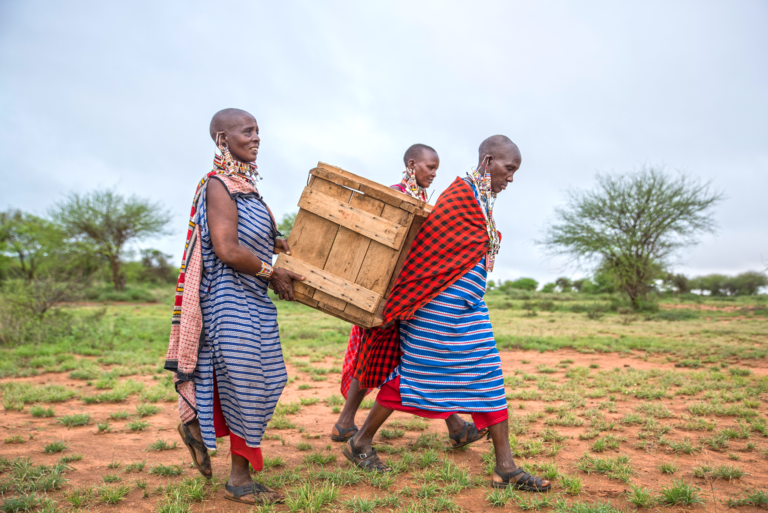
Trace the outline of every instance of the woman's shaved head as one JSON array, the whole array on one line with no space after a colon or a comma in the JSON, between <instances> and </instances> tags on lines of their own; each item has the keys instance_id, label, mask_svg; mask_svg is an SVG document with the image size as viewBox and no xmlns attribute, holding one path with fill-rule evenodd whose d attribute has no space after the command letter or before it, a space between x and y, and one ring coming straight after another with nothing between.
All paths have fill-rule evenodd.
<instances>
[{"instance_id":1,"label":"woman's shaved head","mask_svg":"<svg viewBox=\"0 0 768 513\"><path fill-rule=\"evenodd\" d=\"M254 162L257 157L260 141L258 124L254 116L242 109L229 108L217 112L213 117L210 124L210 133L211 137L217 145L228 148L234 158L242 162Z\"/></svg>"},{"instance_id":2,"label":"woman's shaved head","mask_svg":"<svg viewBox=\"0 0 768 513\"><path fill-rule=\"evenodd\" d=\"M520 155L520 151L516 144L510 140L507 136L501 135L494 135L484 140L479 147L479 163L483 162L487 156L495 157Z\"/></svg>"},{"instance_id":3,"label":"woman's shaved head","mask_svg":"<svg viewBox=\"0 0 768 513\"><path fill-rule=\"evenodd\" d=\"M213 140L216 141L216 134L220 132L228 132L240 126L244 121L249 120L255 121L255 117L246 111L235 108L229 108L218 111L213 117L210 123L210 134Z\"/></svg>"},{"instance_id":4,"label":"woman's shaved head","mask_svg":"<svg viewBox=\"0 0 768 513\"><path fill-rule=\"evenodd\" d=\"M521 154L517 145L504 135L494 135L484 140L479 147L479 157L478 166L487 165L491 176L491 188L494 193L497 194L506 189L509 183L512 183L514 175L521 165Z\"/></svg>"}]
</instances>

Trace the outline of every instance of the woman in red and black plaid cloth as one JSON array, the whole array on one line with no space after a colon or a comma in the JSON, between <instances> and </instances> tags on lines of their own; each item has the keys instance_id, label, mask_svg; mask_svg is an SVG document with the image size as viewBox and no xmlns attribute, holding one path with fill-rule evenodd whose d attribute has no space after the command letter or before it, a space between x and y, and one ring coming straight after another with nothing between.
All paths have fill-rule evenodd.
<instances>
[{"instance_id":1,"label":"woman in red and black plaid cloth","mask_svg":"<svg viewBox=\"0 0 768 513\"><path fill-rule=\"evenodd\" d=\"M380 387L376 402L358 433L349 439L342 452L346 458L360 468L376 472L392 471L381 460L372 444L374 435L394 411L407 412L425 418L445 418L457 412L470 413L478 427L487 429L494 446L496 460L491 480L492 487L544 492L551 490L551 482L526 472L514 462L509 442L508 413L500 358L484 298L487 272L492 271L501 240L493 215L496 196L508 187L521 164L521 155L516 145L505 136L497 135L487 139L480 145L478 166L466 179L458 178L442 193L430 215L422 225L412 244L383 310L383 325L366 331L361 342L355 376L363 388Z\"/></svg>"},{"instance_id":2,"label":"woman in red and black plaid cloth","mask_svg":"<svg viewBox=\"0 0 768 513\"><path fill-rule=\"evenodd\" d=\"M354 377L357 364L360 346L365 330L357 326L353 326L344 360L342 372L341 393L346 399L345 405L337 422L332 428L331 439L337 442L346 442L357 433L358 428L355 424L355 416L364 398L372 390L360 387L359 380ZM422 144L413 144L404 154L404 163L406 167L401 182L390 187L424 202L428 201L426 190L435 178L439 163L439 156L432 147ZM474 423L465 422L458 414L452 414L445 420L453 447L458 449L483 438L489 433L487 429L478 430Z\"/></svg>"}]
</instances>

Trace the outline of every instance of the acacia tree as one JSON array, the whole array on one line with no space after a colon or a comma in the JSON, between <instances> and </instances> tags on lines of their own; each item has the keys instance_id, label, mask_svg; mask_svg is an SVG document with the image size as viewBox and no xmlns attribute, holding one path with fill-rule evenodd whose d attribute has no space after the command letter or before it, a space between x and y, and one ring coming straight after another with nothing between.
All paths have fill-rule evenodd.
<instances>
[{"instance_id":1,"label":"acacia tree","mask_svg":"<svg viewBox=\"0 0 768 513\"><path fill-rule=\"evenodd\" d=\"M680 249L697 243L699 234L715 231L712 209L724 195L711 189L710 183L702 183L686 174L671 176L659 168L647 167L635 172L618 176L597 174L597 187L590 191L569 190L567 205L555 210L555 220L547 229L545 238L539 242L551 255L567 255L573 262L610 272L621 290L625 291L635 309L675 253Z\"/></svg>"},{"instance_id":2,"label":"acacia tree","mask_svg":"<svg viewBox=\"0 0 768 513\"><path fill-rule=\"evenodd\" d=\"M159 204L134 196L126 198L112 190L106 189L81 195L74 193L70 194L65 201L58 203L51 211L51 217L62 226L71 237L89 242L95 249L97 254L108 262L115 290L123 290L125 283L122 267L128 243L145 239L152 236L167 234L166 227L170 219L170 212Z\"/></svg>"}]
</instances>

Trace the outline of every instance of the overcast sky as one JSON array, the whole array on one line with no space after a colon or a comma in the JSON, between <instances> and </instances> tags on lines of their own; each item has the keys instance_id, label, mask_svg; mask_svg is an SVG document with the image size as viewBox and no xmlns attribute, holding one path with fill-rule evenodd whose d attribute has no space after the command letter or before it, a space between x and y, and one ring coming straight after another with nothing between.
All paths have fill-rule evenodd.
<instances>
[{"instance_id":1,"label":"overcast sky","mask_svg":"<svg viewBox=\"0 0 768 513\"><path fill-rule=\"evenodd\" d=\"M711 183L728 197L717 209L718 235L703 237L700 245L681 254L675 270L693 274L764 269L768 263L768 3L761 1L512 2L468 1L269 1L217 2L0 0L0 157L3 161L0 209L15 207L41 214L68 192L108 186L161 201L173 211L173 236L143 242L180 258L191 198L197 182L211 167L214 148L207 131L211 115L221 108L238 107L253 113L261 125L260 189L277 217L295 210L308 171L321 160L389 185L399 180L403 168L402 153L416 141L436 147L442 161L433 187L438 193L476 164L478 143L498 132L512 138L522 149L523 163L512 187L498 197L495 216L504 239L494 279L528 276L544 281L583 273L546 258L534 243L569 189L593 187L595 172L626 173L646 164L682 170Z\"/></svg>"}]
</instances>

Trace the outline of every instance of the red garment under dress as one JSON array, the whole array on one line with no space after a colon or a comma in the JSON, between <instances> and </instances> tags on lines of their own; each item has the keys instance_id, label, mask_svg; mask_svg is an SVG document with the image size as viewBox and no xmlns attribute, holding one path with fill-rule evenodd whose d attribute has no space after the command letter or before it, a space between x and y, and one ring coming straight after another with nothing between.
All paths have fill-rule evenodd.
<instances>
[{"instance_id":1,"label":"red garment under dress","mask_svg":"<svg viewBox=\"0 0 768 513\"><path fill-rule=\"evenodd\" d=\"M445 419L454 413L460 412L443 412L431 411L403 405L400 392L400 376L396 377L382 385L376 399L377 403L388 409L410 413L424 418L441 419ZM506 408L494 412L470 413L478 431L490 426L500 423L508 419L508 409Z\"/></svg>"},{"instance_id":2,"label":"red garment under dress","mask_svg":"<svg viewBox=\"0 0 768 513\"><path fill-rule=\"evenodd\" d=\"M213 411L213 419L215 434L217 438L229 435L230 441L231 453L245 458L248 460L255 471L261 471L263 468L263 463L262 454L260 448L254 448L247 446L245 440L229 430L221 406L217 386L216 377L214 371L214 385L213 394L214 398Z\"/></svg>"}]
</instances>

